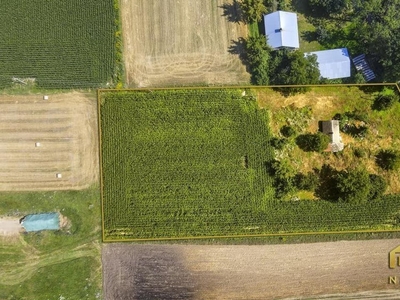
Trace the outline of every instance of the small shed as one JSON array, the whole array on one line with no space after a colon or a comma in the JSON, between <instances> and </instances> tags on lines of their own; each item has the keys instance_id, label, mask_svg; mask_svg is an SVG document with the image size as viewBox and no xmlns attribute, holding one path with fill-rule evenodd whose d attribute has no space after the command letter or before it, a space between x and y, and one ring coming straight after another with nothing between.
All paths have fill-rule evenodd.
<instances>
[{"instance_id":1,"label":"small shed","mask_svg":"<svg viewBox=\"0 0 400 300\"><path fill-rule=\"evenodd\" d=\"M329 79L336 79L350 77L351 75L351 63L349 55L347 48L338 48L340 49L335 49L319 51L306 53L305 55L310 55L315 54L317 57L318 66L321 76L321 77Z\"/></svg>"},{"instance_id":2,"label":"small shed","mask_svg":"<svg viewBox=\"0 0 400 300\"><path fill-rule=\"evenodd\" d=\"M28 232L40 231L45 230L56 230L60 229L60 221L59 214L57 213L45 213L41 214L34 214L28 215L21 219L20 222L21 226Z\"/></svg>"},{"instance_id":3,"label":"small shed","mask_svg":"<svg viewBox=\"0 0 400 300\"><path fill-rule=\"evenodd\" d=\"M267 37L267 44L274 49L286 48L293 49L299 49L299 41L298 24L297 17L296 13L281 11L277 11L263 16L264 18L265 33Z\"/></svg>"},{"instance_id":4,"label":"small shed","mask_svg":"<svg viewBox=\"0 0 400 300\"><path fill-rule=\"evenodd\" d=\"M332 152L338 152L343 150L344 146L340 133L339 121L337 120L329 120L325 121L321 121L319 125L320 129L321 132L328 135L330 138L330 142L329 147Z\"/></svg>"}]
</instances>

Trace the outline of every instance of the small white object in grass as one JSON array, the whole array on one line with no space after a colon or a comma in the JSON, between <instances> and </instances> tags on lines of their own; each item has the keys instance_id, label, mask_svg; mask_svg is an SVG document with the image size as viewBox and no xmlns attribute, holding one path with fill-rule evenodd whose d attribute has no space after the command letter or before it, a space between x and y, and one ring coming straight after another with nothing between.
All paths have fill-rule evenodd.
<instances>
[{"instance_id":1,"label":"small white object in grass","mask_svg":"<svg viewBox=\"0 0 400 300\"><path fill-rule=\"evenodd\" d=\"M57 173L56 176L56 178L62 178L62 174L61 173Z\"/></svg>"},{"instance_id":2,"label":"small white object in grass","mask_svg":"<svg viewBox=\"0 0 400 300\"><path fill-rule=\"evenodd\" d=\"M35 142L35 147L40 147L41 145L41 143L39 142Z\"/></svg>"},{"instance_id":3,"label":"small white object in grass","mask_svg":"<svg viewBox=\"0 0 400 300\"><path fill-rule=\"evenodd\" d=\"M49 97L46 95L44 95L43 98L43 100L48 100Z\"/></svg>"},{"instance_id":4,"label":"small white object in grass","mask_svg":"<svg viewBox=\"0 0 400 300\"><path fill-rule=\"evenodd\" d=\"M246 96L246 91L243 91L242 94L242 96Z\"/></svg>"}]
</instances>

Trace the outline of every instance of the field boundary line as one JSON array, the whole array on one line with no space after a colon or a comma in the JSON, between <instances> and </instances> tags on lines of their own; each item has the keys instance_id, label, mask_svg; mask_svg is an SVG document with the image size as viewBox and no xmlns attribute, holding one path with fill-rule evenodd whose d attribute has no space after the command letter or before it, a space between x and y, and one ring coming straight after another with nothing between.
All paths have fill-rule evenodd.
<instances>
[{"instance_id":1,"label":"field boundary line","mask_svg":"<svg viewBox=\"0 0 400 300\"><path fill-rule=\"evenodd\" d=\"M105 239L104 216L103 178L102 167L102 150L101 127L101 94L109 92L147 92L169 90L214 90L223 89L227 90L232 89L251 89L255 90L269 88L283 88L306 87L336 87L385 86L395 86L400 94L400 87L398 83L367 83L365 84L329 84L307 85L283 85L261 86L253 86L249 85L241 86L212 86L180 87L152 88L109 89L97 89L98 107L98 117L99 145L100 175L101 211L102 215L102 242L106 243L119 242L135 242L179 240L196 240L215 239L238 238L254 238L288 236L326 235L350 234L365 233L381 233L400 232L400 229L373 229L334 231L297 232L288 232L276 233L258 234L236 235L199 236L177 237L147 238L137 238Z\"/></svg>"}]
</instances>

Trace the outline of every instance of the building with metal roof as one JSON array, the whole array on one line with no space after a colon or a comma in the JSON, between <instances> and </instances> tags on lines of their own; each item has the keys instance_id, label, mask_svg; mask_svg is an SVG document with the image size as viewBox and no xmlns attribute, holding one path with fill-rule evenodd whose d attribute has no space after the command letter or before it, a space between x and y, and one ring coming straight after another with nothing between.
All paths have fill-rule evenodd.
<instances>
[{"instance_id":1,"label":"building with metal roof","mask_svg":"<svg viewBox=\"0 0 400 300\"><path fill-rule=\"evenodd\" d=\"M317 60L320 73L322 78L331 79L345 78L351 76L351 63L349 55L347 48L338 48L340 49L335 49L319 51L306 53L305 55L309 55L314 54L317 56Z\"/></svg>"},{"instance_id":2,"label":"building with metal roof","mask_svg":"<svg viewBox=\"0 0 400 300\"><path fill-rule=\"evenodd\" d=\"M297 17L296 13L281 11L277 11L263 16L264 18L265 32L267 37L267 41L268 45L274 49L286 48L295 49L299 49L299 38Z\"/></svg>"}]
</instances>

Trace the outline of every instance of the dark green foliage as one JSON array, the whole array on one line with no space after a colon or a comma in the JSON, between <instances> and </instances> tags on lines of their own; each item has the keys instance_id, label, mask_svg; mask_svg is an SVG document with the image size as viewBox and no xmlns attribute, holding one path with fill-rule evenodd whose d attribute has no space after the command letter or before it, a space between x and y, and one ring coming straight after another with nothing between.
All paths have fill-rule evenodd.
<instances>
[{"instance_id":1,"label":"dark green foliage","mask_svg":"<svg viewBox=\"0 0 400 300\"><path fill-rule=\"evenodd\" d=\"M271 163L270 169L270 173L274 180L275 194L277 198L281 198L285 196L290 193L294 192L296 189L296 181L295 172L290 162L286 160L278 161L276 160Z\"/></svg>"},{"instance_id":2,"label":"dark green foliage","mask_svg":"<svg viewBox=\"0 0 400 300\"><path fill-rule=\"evenodd\" d=\"M370 178L367 171L363 169L355 169L353 170L344 170L337 173L335 177L337 194L337 201L342 201L355 204L359 204L367 202L369 200L370 192Z\"/></svg>"},{"instance_id":3,"label":"dark green foliage","mask_svg":"<svg viewBox=\"0 0 400 300\"><path fill-rule=\"evenodd\" d=\"M299 135L296 139L296 143L303 151L310 152L321 152L327 149L328 146L330 142L330 140L329 136L319 132L315 134L309 134L311 133Z\"/></svg>"},{"instance_id":4,"label":"dark green foliage","mask_svg":"<svg viewBox=\"0 0 400 300\"><path fill-rule=\"evenodd\" d=\"M271 84L282 85L307 85L319 83L320 75L316 55L308 55L306 58L301 51L289 51L285 49L277 50L271 53L270 74L270 80ZM291 93L303 92L308 89L304 87L300 87L296 88L292 88Z\"/></svg>"},{"instance_id":5,"label":"dark green foliage","mask_svg":"<svg viewBox=\"0 0 400 300\"><path fill-rule=\"evenodd\" d=\"M38 86L48 88L99 87L112 79L116 61L116 28L115 21L119 18L116 10L113 6L113 1L101 0L84 1L80 0L56 1L30 0L10 1L0 0L1 9L0 14L0 25L2 29L0 33L0 88L11 85L13 76L20 79L29 78L35 78Z\"/></svg>"},{"instance_id":6,"label":"dark green foliage","mask_svg":"<svg viewBox=\"0 0 400 300\"><path fill-rule=\"evenodd\" d=\"M372 106L372 109L381 111L390 109L397 101L398 103L398 96L393 93L394 94L385 94L387 95L381 94L376 97L374 102Z\"/></svg>"},{"instance_id":7,"label":"dark green foliage","mask_svg":"<svg viewBox=\"0 0 400 300\"><path fill-rule=\"evenodd\" d=\"M288 125L285 125L281 127L280 131L283 136L287 138L288 138L292 137L296 135L296 131L293 127Z\"/></svg>"},{"instance_id":8,"label":"dark green foliage","mask_svg":"<svg viewBox=\"0 0 400 300\"><path fill-rule=\"evenodd\" d=\"M326 16L343 13L342 12L348 7L349 1L350 0L309 0L309 4L312 8L315 13L319 13Z\"/></svg>"},{"instance_id":9,"label":"dark green foliage","mask_svg":"<svg viewBox=\"0 0 400 300\"><path fill-rule=\"evenodd\" d=\"M295 179L297 188L301 190L305 190L314 191L318 187L319 181L319 175L314 172L309 172L305 174L301 173L297 174Z\"/></svg>"},{"instance_id":10,"label":"dark green foliage","mask_svg":"<svg viewBox=\"0 0 400 300\"><path fill-rule=\"evenodd\" d=\"M381 150L376 156L376 162L379 167L385 170L397 170L400 166L400 155L399 151L390 149L386 149L388 150Z\"/></svg>"},{"instance_id":11,"label":"dark green foliage","mask_svg":"<svg viewBox=\"0 0 400 300\"><path fill-rule=\"evenodd\" d=\"M240 5L241 10L243 13L244 18L246 22L247 23L251 23L258 22L262 20L262 16L267 12L267 10L264 4L264 0L241 0Z\"/></svg>"},{"instance_id":12,"label":"dark green foliage","mask_svg":"<svg viewBox=\"0 0 400 300\"><path fill-rule=\"evenodd\" d=\"M253 84L258 85L269 85L269 66L270 54L271 50L267 44L267 38L263 35L255 37L249 37L245 42L246 61L250 67L251 71L251 80Z\"/></svg>"},{"instance_id":13,"label":"dark green foliage","mask_svg":"<svg viewBox=\"0 0 400 300\"><path fill-rule=\"evenodd\" d=\"M387 183L385 179L381 176L374 174L370 174L369 176L370 182L370 186L369 197L368 195L369 200L377 200L381 199L383 195L387 188Z\"/></svg>"},{"instance_id":14,"label":"dark green foliage","mask_svg":"<svg viewBox=\"0 0 400 300\"><path fill-rule=\"evenodd\" d=\"M276 138L276 137L271 139L271 146L274 148L278 150L282 150L287 143L288 142L287 139L283 138Z\"/></svg>"},{"instance_id":15,"label":"dark green foliage","mask_svg":"<svg viewBox=\"0 0 400 300\"><path fill-rule=\"evenodd\" d=\"M368 127L365 125L347 124L346 124L342 127L342 131L356 138L362 138L366 136L368 132Z\"/></svg>"}]
</instances>

